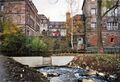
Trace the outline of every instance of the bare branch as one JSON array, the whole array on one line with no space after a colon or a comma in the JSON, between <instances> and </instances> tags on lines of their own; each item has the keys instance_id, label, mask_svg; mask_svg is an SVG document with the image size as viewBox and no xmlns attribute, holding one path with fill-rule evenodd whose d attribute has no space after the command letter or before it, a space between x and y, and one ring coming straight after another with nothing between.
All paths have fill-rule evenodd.
<instances>
[{"instance_id":1,"label":"bare branch","mask_svg":"<svg viewBox=\"0 0 120 82\"><path fill-rule=\"evenodd\" d=\"M110 11L115 8L116 9L119 5L119 0L118 0L115 5L114 5L110 8L108 8L110 9L106 11L102 16L102 18Z\"/></svg>"},{"instance_id":2,"label":"bare branch","mask_svg":"<svg viewBox=\"0 0 120 82\"><path fill-rule=\"evenodd\" d=\"M66 2L67 2L69 7L68 8L71 13L74 14L78 13L80 4L78 3L80 3L79 0L66 0Z\"/></svg>"}]
</instances>

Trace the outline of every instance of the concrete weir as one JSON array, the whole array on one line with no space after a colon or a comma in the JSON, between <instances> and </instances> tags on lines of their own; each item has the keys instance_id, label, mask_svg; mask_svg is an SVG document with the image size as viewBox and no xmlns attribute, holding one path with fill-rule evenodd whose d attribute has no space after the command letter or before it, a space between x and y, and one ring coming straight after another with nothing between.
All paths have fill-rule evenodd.
<instances>
[{"instance_id":1,"label":"concrete weir","mask_svg":"<svg viewBox=\"0 0 120 82\"><path fill-rule=\"evenodd\" d=\"M20 62L22 64L27 65L31 67L36 67L43 66L46 65L44 66L49 65L62 66L66 65L71 61L73 60L74 56L56 56L46 57L38 56L32 57L34 56L30 57L31 56L27 57L11 57L18 62Z\"/></svg>"}]
</instances>

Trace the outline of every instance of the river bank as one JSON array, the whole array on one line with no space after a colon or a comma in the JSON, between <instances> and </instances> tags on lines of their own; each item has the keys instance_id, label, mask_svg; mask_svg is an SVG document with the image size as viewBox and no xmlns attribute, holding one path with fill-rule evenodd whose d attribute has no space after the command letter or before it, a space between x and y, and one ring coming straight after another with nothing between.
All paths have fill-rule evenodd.
<instances>
[{"instance_id":1,"label":"river bank","mask_svg":"<svg viewBox=\"0 0 120 82\"><path fill-rule=\"evenodd\" d=\"M25 65L23 65L19 63L8 57L2 56L0 56L0 82L48 82L46 78L40 73L33 69Z\"/></svg>"},{"instance_id":2,"label":"river bank","mask_svg":"<svg viewBox=\"0 0 120 82\"><path fill-rule=\"evenodd\" d=\"M96 71L101 72L108 76L111 75L112 75L118 79L116 79L117 81L115 82L119 82L120 80L120 55L86 55L82 54L84 55L79 55L74 58L68 65L68 66L73 67L81 67L85 69L91 70L91 69Z\"/></svg>"}]
</instances>

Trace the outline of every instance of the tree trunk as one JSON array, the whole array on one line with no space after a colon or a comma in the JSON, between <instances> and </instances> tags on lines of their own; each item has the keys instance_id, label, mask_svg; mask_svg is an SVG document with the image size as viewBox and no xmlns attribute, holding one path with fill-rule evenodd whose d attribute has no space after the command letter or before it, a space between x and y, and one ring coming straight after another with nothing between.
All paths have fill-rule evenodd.
<instances>
[{"instance_id":1,"label":"tree trunk","mask_svg":"<svg viewBox=\"0 0 120 82\"><path fill-rule=\"evenodd\" d=\"M102 22L101 24L102 18L102 13L101 15L102 9L101 10L102 4L102 0L97 0L97 41L98 53L103 53L104 52L102 40Z\"/></svg>"}]
</instances>

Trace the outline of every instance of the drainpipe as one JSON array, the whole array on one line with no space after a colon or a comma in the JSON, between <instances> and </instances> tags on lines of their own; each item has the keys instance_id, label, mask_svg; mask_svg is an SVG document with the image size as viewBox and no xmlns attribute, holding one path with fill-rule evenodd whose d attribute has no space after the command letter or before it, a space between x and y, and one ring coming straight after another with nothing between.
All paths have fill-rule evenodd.
<instances>
[{"instance_id":1,"label":"drainpipe","mask_svg":"<svg viewBox=\"0 0 120 82\"><path fill-rule=\"evenodd\" d=\"M3 22L4 18L4 14L3 16L4 10L4 0L1 0L0 3L0 22ZM0 23L0 36L1 37L2 31L3 31L2 27L2 23ZM0 38L0 46L2 43L1 40L2 42L1 38ZM1 50L1 46L0 48L0 49ZM0 51L0 53L2 52Z\"/></svg>"}]
</instances>

